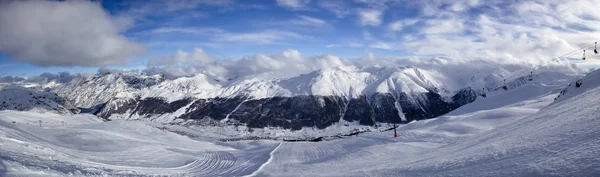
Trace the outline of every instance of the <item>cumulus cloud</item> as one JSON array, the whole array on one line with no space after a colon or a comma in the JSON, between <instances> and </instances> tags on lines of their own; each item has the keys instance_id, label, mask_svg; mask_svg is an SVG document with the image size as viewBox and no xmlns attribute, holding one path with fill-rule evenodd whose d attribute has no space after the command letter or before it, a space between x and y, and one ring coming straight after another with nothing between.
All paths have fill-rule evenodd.
<instances>
[{"instance_id":1,"label":"cumulus cloud","mask_svg":"<svg viewBox=\"0 0 600 177\"><path fill-rule=\"evenodd\" d=\"M159 73L174 77L185 76L190 76L198 73L202 73L225 78L249 77L270 78L282 78L291 77L321 69L326 69L348 65L350 62L333 55L326 55L307 57L303 56L298 50L286 50L279 54L268 55L260 54L235 59L221 60L213 60L212 62L183 65L173 65L151 66L143 72L151 74L155 74Z\"/></svg>"},{"instance_id":2,"label":"cumulus cloud","mask_svg":"<svg viewBox=\"0 0 600 177\"><path fill-rule=\"evenodd\" d=\"M7 54L13 59L43 66L101 66L123 64L131 57L145 52L145 47L130 41L121 34L123 27L126 23L115 23L109 14L103 9L99 3L83 1L9 1L0 3L0 39L0 52Z\"/></svg>"},{"instance_id":3,"label":"cumulus cloud","mask_svg":"<svg viewBox=\"0 0 600 177\"><path fill-rule=\"evenodd\" d=\"M0 83L9 83L20 82L24 80L25 80L25 78L14 76L2 76L4 77L0 77Z\"/></svg>"},{"instance_id":4,"label":"cumulus cloud","mask_svg":"<svg viewBox=\"0 0 600 177\"><path fill-rule=\"evenodd\" d=\"M172 65L177 65L193 63L203 63L211 61L214 58L203 51L203 50L199 48L195 48L193 52L190 53L182 51L183 50L178 50L176 54L172 56L162 57L151 59L148 61L148 65L151 66Z\"/></svg>"},{"instance_id":5,"label":"cumulus cloud","mask_svg":"<svg viewBox=\"0 0 600 177\"><path fill-rule=\"evenodd\" d=\"M68 83L76 77L80 76L80 74L72 74L68 72L61 72L57 73L43 73L39 75L30 76L28 77L8 76L0 77L0 83L11 83L20 82L35 83L42 84L50 82L64 83Z\"/></svg>"},{"instance_id":6,"label":"cumulus cloud","mask_svg":"<svg viewBox=\"0 0 600 177\"><path fill-rule=\"evenodd\" d=\"M280 6L290 9L295 10L301 10L305 9L307 5L312 1L310 0L277 0L277 4Z\"/></svg>"}]
</instances>

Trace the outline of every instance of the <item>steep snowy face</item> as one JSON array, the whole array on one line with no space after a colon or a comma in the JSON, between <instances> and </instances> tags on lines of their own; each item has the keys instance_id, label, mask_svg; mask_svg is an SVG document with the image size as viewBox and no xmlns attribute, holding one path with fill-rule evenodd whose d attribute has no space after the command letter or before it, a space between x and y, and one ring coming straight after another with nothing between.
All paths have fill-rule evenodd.
<instances>
[{"instance_id":1,"label":"steep snowy face","mask_svg":"<svg viewBox=\"0 0 600 177\"><path fill-rule=\"evenodd\" d=\"M60 97L56 93L48 92L40 92L30 89L22 87L14 86L9 86L11 87L6 87L0 90L0 110L14 110L25 111L48 112L52 112L62 114L69 114L78 112L78 109L75 107L68 101Z\"/></svg>"},{"instance_id":2,"label":"steep snowy face","mask_svg":"<svg viewBox=\"0 0 600 177\"><path fill-rule=\"evenodd\" d=\"M130 72L126 72L124 73L100 73L92 77L79 77L75 78L69 83L53 88L53 91L69 99L78 107L92 107L106 102L116 96L122 96L133 95L142 88L145 88L159 83L165 80L161 75L146 76L142 74Z\"/></svg>"},{"instance_id":3,"label":"steep snowy face","mask_svg":"<svg viewBox=\"0 0 600 177\"><path fill-rule=\"evenodd\" d=\"M217 90L221 88L220 80L214 79L207 76L203 74L198 74L192 77L182 77L172 80L167 80L154 85L150 85L141 89L140 92L141 97L157 97L166 98L172 100L176 100L185 97L188 95L203 93L211 92Z\"/></svg>"},{"instance_id":4,"label":"steep snowy face","mask_svg":"<svg viewBox=\"0 0 600 177\"><path fill-rule=\"evenodd\" d=\"M578 78L570 83L565 89L561 91L557 98L555 98L555 102L553 104L563 101L581 94L590 90L595 89L600 87L600 70L594 70L585 76L581 78Z\"/></svg>"}]
</instances>

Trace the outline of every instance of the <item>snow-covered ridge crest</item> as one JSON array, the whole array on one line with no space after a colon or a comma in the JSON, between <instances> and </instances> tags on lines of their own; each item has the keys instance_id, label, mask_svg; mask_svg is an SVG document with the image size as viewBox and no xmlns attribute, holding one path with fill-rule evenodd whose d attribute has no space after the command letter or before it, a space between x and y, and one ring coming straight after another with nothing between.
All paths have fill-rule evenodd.
<instances>
[{"instance_id":1,"label":"snow-covered ridge crest","mask_svg":"<svg viewBox=\"0 0 600 177\"><path fill-rule=\"evenodd\" d=\"M352 66L345 66L319 70L293 77L263 80L255 78L219 80L214 77L200 73L192 77L181 77L174 80L169 80L131 92L116 94L116 97L124 98L138 96L143 98L150 97L161 97L172 101L187 97L206 98L244 96L255 99L269 98L274 96L287 97L311 95L318 96L341 96L351 98L378 93L392 93L396 92L415 93L423 93L431 91L438 91L448 79L436 72L427 71L414 67L403 66L399 67L367 67L359 68Z\"/></svg>"}]
</instances>

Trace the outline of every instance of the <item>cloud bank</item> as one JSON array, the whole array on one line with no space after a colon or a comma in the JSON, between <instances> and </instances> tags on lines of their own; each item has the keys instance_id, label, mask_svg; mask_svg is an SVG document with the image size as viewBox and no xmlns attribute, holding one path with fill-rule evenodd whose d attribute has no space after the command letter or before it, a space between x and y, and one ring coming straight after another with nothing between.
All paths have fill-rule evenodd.
<instances>
[{"instance_id":1,"label":"cloud bank","mask_svg":"<svg viewBox=\"0 0 600 177\"><path fill-rule=\"evenodd\" d=\"M266 55L262 54L227 60L215 60L208 62L187 63L186 65L165 65L159 66L153 65L142 71L148 75L161 74L172 78L193 76L200 73L223 80L234 78L247 79L262 79L266 80L293 77L319 70L342 68L348 68L391 67L410 66L438 73L448 78L456 80L458 85L450 87L464 88L466 83L471 83L472 79L483 80L496 79L491 83L501 83L501 78L513 79L527 75L532 71L536 73L550 71L554 72L575 73L583 72L565 58L547 63L542 67L523 61L478 60L441 57L407 57L377 56L368 52L363 56L356 58L342 58L332 55L305 56L296 50L289 49L277 54Z\"/></svg>"}]
</instances>

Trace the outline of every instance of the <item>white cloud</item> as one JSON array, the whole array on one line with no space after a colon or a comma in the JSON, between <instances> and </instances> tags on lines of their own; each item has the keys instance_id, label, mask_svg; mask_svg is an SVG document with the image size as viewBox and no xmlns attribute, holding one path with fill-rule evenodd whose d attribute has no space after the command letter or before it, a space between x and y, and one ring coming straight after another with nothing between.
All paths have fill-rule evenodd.
<instances>
[{"instance_id":1,"label":"white cloud","mask_svg":"<svg viewBox=\"0 0 600 177\"><path fill-rule=\"evenodd\" d=\"M336 15L336 17L340 18L344 18L345 17L351 13L350 8L347 7L344 0L322 0L318 2L319 7L320 7Z\"/></svg>"},{"instance_id":2,"label":"white cloud","mask_svg":"<svg viewBox=\"0 0 600 177\"><path fill-rule=\"evenodd\" d=\"M286 40L293 39L302 39L306 37L297 33L284 31L270 30L266 31L259 32L243 33L234 33L224 34L216 38L216 41L239 42L252 42L260 44L269 44Z\"/></svg>"},{"instance_id":3,"label":"white cloud","mask_svg":"<svg viewBox=\"0 0 600 177\"><path fill-rule=\"evenodd\" d=\"M188 64L191 63L198 63L196 62L205 63L210 61L214 58L203 51L203 50L199 48L195 48L193 52L191 53L186 52L179 50L177 51L176 55L172 56L162 57L148 60L148 65L150 66L174 65Z\"/></svg>"},{"instance_id":4,"label":"white cloud","mask_svg":"<svg viewBox=\"0 0 600 177\"><path fill-rule=\"evenodd\" d=\"M297 50L290 49L284 51L280 54L269 55L259 54L252 56L248 56L237 59L219 60L214 60L213 62L197 64L175 65L151 66L144 71L151 74L162 73L173 76L190 76L199 73L208 73L219 77L230 78L243 77L247 76L252 77L270 77L283 78L296 76L318 70L349 65L351 62L332 55L323 55L319 56L305 57Z\"/></svg>"},{"instance_id":5,"label":"white cloud","mask_svg":"<svg viewBox=\"0 0 600 177\"><path fill-rule=\"evenodd\" d=\"M379 26L382 22L382 17L384 10L376 9L358 9L358 14L359 21L362 26Z\"/></svg>"},{"instance_id":6,"label":"white cloud","mask_svg":"<svg viewBox=\"0 0 600 177\"><path fill-rule=\"evenodd\" d=\"M600 2L591 0L571 1L560 1L556 0L544 1L540 0L507 2L503 1L490 1L461 0L457 1L441 1L433 3L422 2L421 9L422 13L419 18L426 18L422 26L416 24L417 32L403 35L404 41L400 48L418 55L441 55L465 58L494 60L506 62L528 62L534 64L546 63L552 58L573 52L565 57L581 58L582 51L577 50L600 39L592 37L600 35L600 11L594 10L600 8ZM389 29L400 29L405 24L399 25L389 25ZM587 57L600 58L599 56L592 55Z\"/></svg>"},{"instance_id":7,"label":"white cloud","mask_svg":"<svg viewBox=\"0 0 600 177\"><path fill-rule=\"evenodd\" d=\"M290 9L295 10L304 10L308 4L312 1L310 0L277 0L277 4L280 6Z\"/></svg>"},{"instance_id":8,"label":"white cloud","mask_svg":"<svg viewBox=\"0 0 600 177\"><path fill-rule=\"evenodd\" d=\"M165 3L163 7L164 8L169 11L177 11L190 9L194 9L200 5L219 6L223 6L232 4L232 0L169 0L167 1L157 1L159 2L163 2Z\"/></svg>"},{"instance_id":9,"label":"white cloud","mask_svg":"<svg viewBox=\"0 0 600 177\"><path fill-rule=\"evenodd\" d=\"M412 18L410 19L406 19L395 21L389 24L388 28L392 31L401 31L406 27L411 26L419 22L419 20L417 19Z\"/></svg>"},{"instance_id":10,"label":"white cloud","mask_svg":"<svg viewBox=\"0 0 600 177\"><path fill-rule=\"evenodd\" d=\"M463 58L433 57L424 58L416 57L403 58L399 57L382 57L368 52L363 56L359 58L347 59L343 59L333 55L324 55L304 57L298 50L288 49L279 54L267 55L259 54L252 56L248 56L237 59L217 60L209 63L181 65L173 65L158 67L151 67L143 71L149 74L155 74L160 73L172 76L192 76L198 73L203 73L209 76L220 80L232 78L236 78L240 80L247 79L262 79L289 78L312 72L318 70L342 67L345 69L356 68L369 68L373 66L387 67L410 66L426 70L440 77L446 78L453 82L446 83L445 88L464 88L474 81L473 79L492 84L487 86L494 87L498 82L500 77L493 77L493 75L503 75L518 72L525 71L522 75L528 74L530 70L530 65L523 61L509 63L499 60L472 60ZM578 71L571 65L563 60L555 63L551 63L545 70L571 72ZM474 74L482 77L473 78ZM371 68L379 70L381 68Z\"/></svg>"},{"instance_id":11,"label":"white cloud","mask_svg":"<svg viewBox=\"0 0 600 177\"><path fill-rule=\"evenodd\" d=\"M378 42L374 43L368 46L371 48L382 49L391 50L395 47L391 46L393 45L388 43L382 42Z\"/></svg>"},{"instance_id":12,"label":"white cloud","mask_svg":"<svg viewBox=\"0 0 600 177\"><path fill-rule=\"evenodd\" d=\"M223 30L218 28L208 28L188 27L161 27L154 29L145 32L148 33L154 34L169 33L179 33L198 34L207 34L205 35L219 33L223 33L227 32Z\"/></svg>"},{"instance_id":13,"label":"white cloud","mask_svg":"<svg viewBox=\"0 0 600 177\"><path fill-rule=\"evenodd\" d=\"M332 44L326 45L326 48L335 48L344 47L355 48L359 48L364 47L364 45L360 43L354 42L347 42L349 43L339 44Z\"/></svg>"},{"instance_id":14,"label":"white cloud","mask_svg":"<svg viewBox=\"0 0 600 177\"><path fill-rule=\"evenodd\" d=\"M435 19L427 20L426 22L426 26L421 30L423 33L430 34L457 34L457 35L465 31L465 23L463 20L455 18L452 18L448 19Z\"/></svg>"},{"instance_id":15,"label":"white cloud","mask_svg":"<svg viewBox=\"0 0 600 177\"><path fill-rule=\"evenodd\" d=\"M339 58L339 57L331 55L326 55L322 56L319 56L316 60L316 67L320 69L325 69L338 67L347 65Z\"/></svg>"},{"instance_id":16,"label":"white cloud","mask_svg":"<svg viewBox=\"0 0 600 177\"><path fill-rule=\"evenodd\" d=\"M123 64L131 57L145 52L145 47L130 41L121 34L124 26L119 26L98 3L82 1L67 1L63 2L53 1L8 1L0 4L0 52L7 54L13 59L43 66L101 66ZM121 21L120 25L128 24Z\"/></svg>"},{"instance_id":17,"label":"white cloud","mask_svg":"<svg viewBox=\"0 0 600 177\"><path fill-rule=\"evenodd\" d=\"M217 47L224 42L248 42L260 44L269 44L281 42L292 39L304 39L309 38L302 35L294 32L275 30L268 30L252 32L247 32L235 33L223 30L218 28L186 27L162 27L138 33L140 35L149 35L169 33L184 33L188 35L196 35L207 36L207 40L213 41L209 43L205 42L196 42L192 43L186 42L181 43L175 42L169 42L167 43L182 44L186 45L189 44L201 44L207 46L213 47ZM311 19L315 21L309 23L319 23L318 19ZM148 43L152 44L161 44L154 41Z\"/></svg>"},{"instance_id":18,"label":"white cloud","mask_svg":"<svg viewBox=\"0 0 600 177\"><path fill-rule=\"evenodd\" d=\"M326 25L326 21L324 20L312 17L303 15L298 15L298 18L300 18L300 20L294 22L297 24L302 25L315 26L319 26Z\"/></svg>"}]
</instances>

